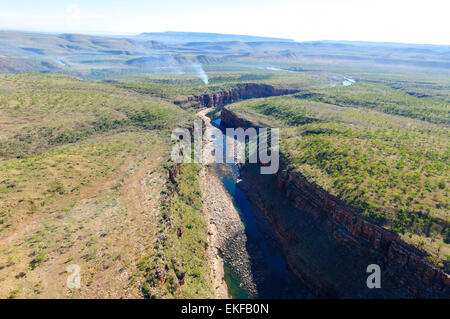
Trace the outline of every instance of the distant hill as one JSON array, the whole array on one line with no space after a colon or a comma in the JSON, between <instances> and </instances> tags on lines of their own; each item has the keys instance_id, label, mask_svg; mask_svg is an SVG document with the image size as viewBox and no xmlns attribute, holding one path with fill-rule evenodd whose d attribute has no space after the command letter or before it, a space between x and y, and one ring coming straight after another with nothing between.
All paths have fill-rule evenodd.
<instances>
[{"instance_id":1,"label":"distant hill","mask_svg":"<svg viewBox=\"0 0 450 319\"><path fill-rule=\"evenodd\" d=\"M128 37L73 34L46 34L30 32L0 31L0 73L22 73L29 72L70 74L81 77L91 77L97 79L107 78L111 75L131 73L187 72L193 63L208 65L208 71L239 68L251 68L255 69L274 66L299 70L306 64L351 66L364 64L370 68L375 64L390 68L425 68L434 72L448 72L450 68L450 46L440 45L427 45L373 42L327 41L296 42L292 40L242 35L232 35L212 33L177 32L147 33Z\"/></svg>"},{"instance_id":2,"label":"distant hill","mask_svg":"<svg viewBox=\"0 0 450 319\"><path fill-rule=\"evenodd\" d=\"M177 43L200 42L227 42L231 41L252 42L259 42L263 41L276 42L294 42L294 40L290 39L263 37L244 35L209 33L187 32L180 32L169 31L165 32L157 32L141 33L136 37L141 38L169 43Z\"/></svg>"},{"instance_id":3,"label":"distant hill","mask_svg":"<svg viewBox=\"0 0 450 319\"><path fill-rule=\"evenodd\" d=\"M0 31L0 55L11 57L36 58L49 57L63 57L77 55L134 55L145 54L154 49L161 49L166 48L164 44L153 41L138 41L127 38L94 36L90 35L76 34L44 34L29 32Z\"/></svg>"},{"instance_id":4,"label":"distant hill","mask_svg":"<svg viewBox=\"0 0 450 319\"><path fill-rule=\"evenodd\" d=\"M69 74L71 73L62 68L56 63L51 61L36 59L9 58L0 56L0 74L7 74L26 73L30 72L47 73L52 73Z\"/></svg>"}]
</instances>

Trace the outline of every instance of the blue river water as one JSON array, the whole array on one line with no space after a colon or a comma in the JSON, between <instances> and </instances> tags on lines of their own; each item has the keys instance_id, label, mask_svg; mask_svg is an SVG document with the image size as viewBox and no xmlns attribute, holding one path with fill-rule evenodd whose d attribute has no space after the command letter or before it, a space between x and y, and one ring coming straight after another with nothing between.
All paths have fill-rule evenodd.
<instances>
[{"instance_id":1,"label":"blue river water","mask_svg":"<svg viewBox=\"0 0 450 319\"><path fill-rule=\"evenodd\" d=\"M260 211L248 201L244 193L237 185L237 181L239 178L239 167L235 164L215 164L218 165L228 165L228 169L220 169L216 170L219 177L222 182L224 187L232 199L235 207L239 214L245 229L247 240L247 249L250 259L253 276L257 278L255 281L258 292L257 296L250 296L258 298L308 298L309 294L306 290L288 268L286 261L277 242L270 233L271 228ZM234 298L248 298L249 296L246 291L241 288L238 276L229 265L225 264L225 280L228 286L229 292ZM220 127L220 119L211 122L215 126Z\"/></svg>"},{"instance_id":2,"label":"blue river water","mask_svg":"<svg viewBox=\"0 0 450 319\"><path fill-rule=\"evenodd\" d=\"M344 77L344 81L342 83L343 86L350 86L356 82L355 80L348 78Z\"/></svg>"}]
</instances>

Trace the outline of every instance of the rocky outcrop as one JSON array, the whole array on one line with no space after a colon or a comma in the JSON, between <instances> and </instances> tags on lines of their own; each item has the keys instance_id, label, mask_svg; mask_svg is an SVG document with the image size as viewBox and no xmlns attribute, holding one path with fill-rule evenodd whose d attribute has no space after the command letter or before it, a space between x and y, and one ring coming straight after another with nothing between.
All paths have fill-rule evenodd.
<instances>
[{"instance_id":1,"label":"rocky outcrop","mask_svg":"<svg viewBox=\"0 0 450 319\"><path fill-rule=\"evenodd\" d=\"M296 93L298 90L280 89L274 88L273 86L264 84L247 83L243 84L239 84L234 88L216 92L189 96L183 99L175 100L174 103L178 105L187 105L195 107L203 107L212 108L236 102L245 99L265 97Z\"/></svg>"},{"instance_id":2,"label":"rocky outcrop","mask_svg":"<svg viewBox=\"0 0 450 319\"><path fill-rule=\"evenodd\" d=\"M362 263L366 261L378 264L382 270L384 281L390 284L389 292L394 292L394 297L419 298L450 298L450 278L448 274L437 268L427 261L428 253L404 242L398 235L365 219L358 210L309 181L300 173L291 168L281 156L279 171L272 181L281 189L292 205L319 225L318 229L329 241L349 263ZM300 222L301 216L281 216L270 207L270 203L265 202L257 195L253 196L248 186L246 193L248 197L265 215L272 225L276 234L282 245L290 268L318 297L366 297L364 289L353 294L341 291L342 283L333 282L332 277L322 273L322 269L315 269L315 264L302 256L294 247L297 243L305 240L307 235L298 232L295 224ZM222 124L226 127L238 127L249 128L252 124L239 118L229 110L224 109L221 116ZM256 189L258 185L250 185Z\"/></svg>"}]
</instances>

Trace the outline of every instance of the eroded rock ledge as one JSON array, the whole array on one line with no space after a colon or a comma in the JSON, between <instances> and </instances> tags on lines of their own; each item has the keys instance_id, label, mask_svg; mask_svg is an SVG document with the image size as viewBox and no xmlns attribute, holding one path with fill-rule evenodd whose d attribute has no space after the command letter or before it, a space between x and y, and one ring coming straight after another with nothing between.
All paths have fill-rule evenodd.
<instances>
[{"instance_id":1,"label":"eroded rock ledge","mask_svg":"<svg viewBox=\"0 0 450 319\"><path fill-rule=\"evenodd\" d=\"M212 108L228 104L247 99L282 95L295 93L299 90L282 89L278 89L270 85L253 83L246 83L244 84L238 84L237 87L229 90L224 90L219 92L196 95L189 96L183 99L175 100L174 103L178 105L188 105L194 107L203 107Z\"/></svg>"},{"instance_id":2,"label":"eroded rock ledge","mask_svg":"<svg viewBox=\"0 0 450 319\"><path fill-rule=\"evenodd\" d=\"M348 205L343 201L327 192L317 185L311 183L301 174L290 168L286 162L281 157L280 162L280 168L274 180L295 207L313 217L324 233L331 240L336 243L349 260L357 258L364 258L380 265L383 274L393 285L397 296L409 298L450 298L450 276L426 260L428 253L405 242L395 233L368 221L354 208ZM248 198L262 210L273 226L278 238L281 242L289 265L292 271L319 296L326 297L333 297L348 296L348 294L341 294L339 284L331 282L303 258L295 253L295 249L292 249L296 242L301 241L303 234L293 232L291 227L282 222L282 218L272 211L269 206L256 196L251 196L251 186L247 188ZM231 111L224 109L221 115L222 124L226 127L239 127L248 128L253 124L239 118ZM358 291L354 297L365 297ZM296 217L292 216L292 223L296 223Z\"/></svg>"}]
</instances>

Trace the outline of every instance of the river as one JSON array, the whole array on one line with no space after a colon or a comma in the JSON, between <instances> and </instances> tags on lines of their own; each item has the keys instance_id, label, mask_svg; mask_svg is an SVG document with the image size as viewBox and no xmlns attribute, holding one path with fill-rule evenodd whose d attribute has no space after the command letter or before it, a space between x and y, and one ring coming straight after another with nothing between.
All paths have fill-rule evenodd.
<instances>
[{"instance_id":1,"label":"river","mask_svg":"<svg viewBox=\"0 0 450 319\"><path fill-rule=\"evenodd\" d=\"M356 82L355 80L348 78L344 77L344 81L342 83L343 86L350 86Z\"/></svg>"},{"instance_id":2,"label":"river","mask_svg":"<svg viewBox=\"0 0 450 319\"><path fill-rule=\"evenodd\" d=\"M236 263L231 263L224 259L224 278L227 284L229 294L234 298L309 298L311 296L307 290L292 273L288 268L285 258L281 253L281 249L271 233L271 227L265 219L262 213L248 201L244 193L238 186L238 182L240 179L239 167L235 164L216 164L211 166L213 169L213 173L217 175L227 193L231 198L234 206L238 213L245 230L246 238L245 248L249 258L252 278L256 286L256 292L250 292L246 291L238 274L240 269L236 269ZM211 122L215 126L220 128L220 119Z\"/></svg>"}]
</instances>

